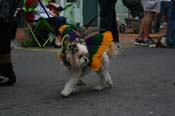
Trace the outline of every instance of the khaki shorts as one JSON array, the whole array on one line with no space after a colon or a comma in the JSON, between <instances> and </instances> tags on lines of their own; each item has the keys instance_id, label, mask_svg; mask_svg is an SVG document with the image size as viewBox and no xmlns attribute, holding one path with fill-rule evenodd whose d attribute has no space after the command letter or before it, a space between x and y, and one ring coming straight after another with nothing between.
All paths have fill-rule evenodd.
<instances>
[{"instance_id":1,"label":"khaki shorts","mask_svg":"<svg viewBox=\"0 0 175 116\"><path fill-rule=\"evenodd\" d=\"M160 0L142 0L142 4L144 9L144 11L159 12L160 12Z\"/></svg>"}]
</instances>

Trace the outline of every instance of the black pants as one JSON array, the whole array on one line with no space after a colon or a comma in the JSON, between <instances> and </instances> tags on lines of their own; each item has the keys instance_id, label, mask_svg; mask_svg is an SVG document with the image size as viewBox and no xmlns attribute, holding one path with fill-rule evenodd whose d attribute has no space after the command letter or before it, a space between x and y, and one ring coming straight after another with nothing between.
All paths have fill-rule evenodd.
<instances>
[{"instance_id":1,"label":"black pants","mask_svg":"<svg viewBox=\"0 0 175 116\"><path fill-rule=\"evenodd\" d=\"M0 29L0 37L1 35L0 40L0 55L9 54L10 54L11 49L10 46L10 40L11 42L9 31L9 23L2 21L0 21L0 26L1 24Z\"/></svg>"},{"instance_id":2,"label":"black pants","mask_svg":"<svg viewBox=\"0 0 175 116\"><path fill-rule=\"evenodd\" d=\"M100 9L100 27L101 31L99 32L110 31L111 31L113 35L113 38L115 42L119 42L119 39L118 26L116 19L115 5L116 5L117 0L97 0L99 1Z\"/></svg>"},{"instance_id":3,"label":"black pants","mask_svg":"<svg viewBox=\"0 0 175 116\"><path fill-rule=\"evenodd\" d=\"M10 38L11 40L15 40L16 34L16 33L18 26L17 17L12 17L10 22L9 23L9 30Z\"/></svg>"}]
</instances>

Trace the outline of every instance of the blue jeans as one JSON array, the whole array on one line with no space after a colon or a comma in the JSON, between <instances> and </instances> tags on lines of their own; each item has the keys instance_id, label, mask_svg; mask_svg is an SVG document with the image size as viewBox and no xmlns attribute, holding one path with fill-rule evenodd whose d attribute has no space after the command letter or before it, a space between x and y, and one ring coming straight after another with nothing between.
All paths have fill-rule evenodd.
<instances>
[{"instance_id":1,"label":"blue jeans","mask_svg":"<svg viewBox=\"0 0 175 116\"><path fill-rule=\"evenodd\" d=\"M161 20L163 15L164 16L166 17L166 23L168 20L167 16L168 18L168 11L170 7L170 2L168 1L163 1L162 3L161 1L160 12L160 13L156 18L154 30L155 32L159 32L160 30L161 21L163 20Z\"/></svg>"},{"instance_id":2,"label":"blue jeans","mask_svg":"<svg viewBox=\"0 0 175 116\"><path fill-rule=\"evenodd\" d=\"M167 40L167 46L171 48L175 48L175 8L171 7L169 10L168 20L167 33L167 37L166 42Z\"/></svg>"}]
</instances>

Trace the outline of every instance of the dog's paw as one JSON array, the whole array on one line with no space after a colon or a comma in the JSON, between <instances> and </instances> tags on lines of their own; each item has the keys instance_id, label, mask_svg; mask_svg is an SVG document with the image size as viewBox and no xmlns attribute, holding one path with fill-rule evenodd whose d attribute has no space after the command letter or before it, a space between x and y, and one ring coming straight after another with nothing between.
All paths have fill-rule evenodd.
<instances>
[{"instance_id":1,"label":"dog's paw","mask_svg":"<svg viewBox=\"0 0 175 116\"><path fill-rule=\"evenodd\" d=\"M72 89L63 89L61 92L61 96L64 98L69 96L72 92Z\"/></svg>"},{"instance_id":2,"label":"dog's paw","mask_svg":"<svg viewBox=\"0 0 175 116\"><path fill-rule=\"evenodd\" d=\"M67 89L67 88L62 90L61 95L64 99L65 98L71 95L72 94L78 93L79 90L76 86L75 88L71 88Z\"/></svg>"},{"instance_id":3,"label":"dog's paw","mask_svg":"<svg viewBox=\"0 0 175 116\"><path fill-rule=\"evenodd\" d=\"M95 91L99 91L104 90L102 89L106 87L103 85L99 84L100 85L96 85L94 88Z\"/></svg>"},{"instance_id":4,"label":"dog's paw","mask_svg":"<svg viewBox=\"0 0 175 116\"><path fill-rule=\"evenodd\" d=\"M104 84L106 88L107 87L109 88L113 87L113 83L111 79L112 78L107 78Z\"/></svg>"},{"instance_id":5,"label":"dog's paw","mask_svg":"<svg viewBox=\"0 0 175 116\"><path fill-rule=\"evenodd\" d=\"M113 87L113 83L111 79L107 80L106 81L102 83L102 82L94 87L95 92L96 91L100 91L104 89L105 88L112 88Z\"/></svg>"}]
</instances>

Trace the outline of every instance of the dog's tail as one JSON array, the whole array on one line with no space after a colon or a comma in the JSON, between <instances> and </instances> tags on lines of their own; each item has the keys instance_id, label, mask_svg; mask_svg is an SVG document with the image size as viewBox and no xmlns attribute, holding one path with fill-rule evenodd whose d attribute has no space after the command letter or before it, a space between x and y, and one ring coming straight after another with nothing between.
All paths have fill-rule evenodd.
<instances>
[{"instance_id":1,"label":"dog's tail","mask_svg":"<svg viewBox=\"0 0 175 116\"><path fill-rule=\"evenodd\" d=\"M116 58L118 54L118 49L114 42L112 42L110 46L109 46L107 50L107 55L108 53L109 58Z\"/></svg>"}]
</instances>

